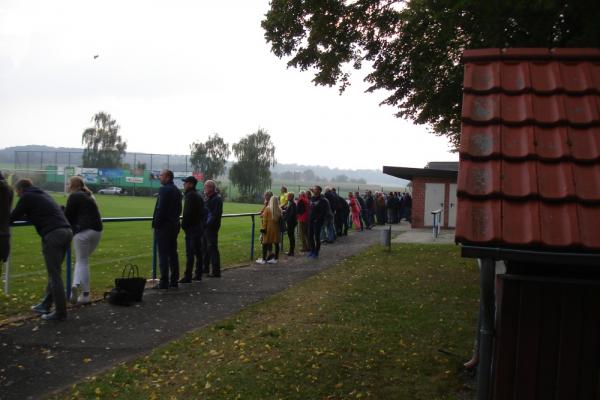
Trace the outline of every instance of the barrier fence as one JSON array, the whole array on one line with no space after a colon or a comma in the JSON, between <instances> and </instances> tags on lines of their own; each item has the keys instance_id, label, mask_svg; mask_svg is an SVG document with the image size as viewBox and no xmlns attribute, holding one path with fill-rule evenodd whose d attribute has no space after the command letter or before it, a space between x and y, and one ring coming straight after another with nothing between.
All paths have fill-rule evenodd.
<instances>
[{"instance_id":1,"label":"barrier fence","mask_svg":"<svg viewBox=\"0 0 600 400\"><path fill-rule=\"evenodd\" d=\"M255 232L255 217L260 215L260 213L240 213L236 214L224 214L221 218L228 218L251 217L250 260L254 260ZM71 293L72 271L71 265L72 263L72 255L71 246L68 247L66 255L66 290L67 298L69 298ZM153 217L113 217L111 218L102 218L102 223L114 223L133 222L152 221ZM4 265L4 293L8 295L10 287L10 272L11 258L10 256ZM157 243L154 237L152 249L152 279L156 279L157 275ZM29 221L16 221L11 225L15 228L32 225Z\"/></svg>"}]
</instances>

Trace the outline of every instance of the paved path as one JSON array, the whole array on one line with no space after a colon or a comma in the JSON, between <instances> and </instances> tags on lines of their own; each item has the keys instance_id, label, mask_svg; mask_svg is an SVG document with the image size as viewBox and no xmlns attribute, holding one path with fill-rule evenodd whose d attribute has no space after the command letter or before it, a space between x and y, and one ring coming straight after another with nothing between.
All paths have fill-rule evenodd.
<instances>
[{"instance_id":1,"label":"paved path","mask_svg":"<svg viewBox=\"0 0 600 400\"><path fill-rule=\"evenodd\" d=\"M37 318L23 321L14 326L0 327L0 399L39 399L119 363L148 352L160 345L182 336L187 332L216 322L233 315L249 305L260 301L334 265L339 261L359 253L380 240L380 230L389 228L377 226L373 231L354 232L349 236L340 238L335 244L322 246L321 256L317 261L303 257L284 258L278 265L254 265L224 270L222 279L206 278L200 283L184 285L179 289L166 291L146 291L143 302L131 307L110 306L105 301L70 310L69 319L63 323L42 322ZM431 242L431 230L411 230L408 224L392 225L393 242ZM448 232L443 242L453 241L453 231Z\"/></svg>"},{"instance_id":2,"label":"paved path","mask_svg":"<svg viewBox=\"0 0 600 400\"><path fill-rule=\"evenodd\" d=\"M224 270L221 279L206 278L201 282L183 286L179 289L164 291L146 291L144 301L133 307L111 306L104 302L70 310L67 322L41 322L38 318L24 321L15 326L6 326L0 330L0 399L39 399L121 362L148 352L162 344L182 336L187 332L229 317L249 305L260 301L334 265L340 260L359 253L372 244L379 242L380 234L376 229L343 237L334 244L322 246L321 257L317 260L299 256L282 260L276 265L260 265L254 264L244 267Z\"/></svg>"},{"instance_id":3,"label":"paved path","mask_svg":"<svg viewBox=\"0 0 600 400\"><path fill-rule=\"evenodd\" d=\"M441 230L437 238L433 238L432 228L411 229L409 224L407 222L403 222L395 228L396 235L392 241L392 243L435 243L439 244L454 243L455 231L452 229L447 229Z\"/></svg>"}]
</instances>

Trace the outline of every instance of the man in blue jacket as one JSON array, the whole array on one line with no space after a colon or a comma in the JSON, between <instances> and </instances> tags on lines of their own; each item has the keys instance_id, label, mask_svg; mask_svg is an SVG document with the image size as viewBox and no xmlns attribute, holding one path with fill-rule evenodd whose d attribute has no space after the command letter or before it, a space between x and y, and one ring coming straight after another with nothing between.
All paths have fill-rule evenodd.
<instances>
[{"instance_id":1,"label":"man in blue jacket","mask_svg":"<svg viewBox=\"0 0 600 400\"><path fill-rule=\"evenodd\" d=\"M61 321L67 318L66 297L61 274L61 266L73 236L70 224L59 206L50 195L33 185L29 179L21 179L15 186L16 193L20 199L10 216L11 222L24 219L31 222L42 239L42 250L48 273L48 282L44 299L38 304L32 307L32 311L42 315L41 319L48 320ZM55 310L51 313L51 307L54 302Z\"/></svg>"},{"instance_id":2,"label":"man in blue jacket","mask_svg":"<svg viewBox=\"0 0 600 400\"><path fill-rule=\"evenodd\" d=\"M177 247L177 239L180 229L180 217L182 210L182 192L174 185L173 180L174 176L172 171L166 169L161 171L159 178L162 186L159 190L157 200L154 211L152 226L154 230L157 243L159 256L160 278L159 284L155 286L155 289L178 288L179 272L179 263Z\"/></svg>"}]
</instances>

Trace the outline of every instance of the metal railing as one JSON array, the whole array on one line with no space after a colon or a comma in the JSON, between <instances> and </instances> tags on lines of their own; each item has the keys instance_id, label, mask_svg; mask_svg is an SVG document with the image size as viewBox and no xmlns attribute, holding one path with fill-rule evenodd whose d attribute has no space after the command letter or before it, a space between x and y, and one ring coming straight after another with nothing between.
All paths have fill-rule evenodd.
<instances>
[{"instance_id":1,"label":"metal railing","mask_svg":"<svg viewBox=\"0 0 600 400\"><path fill-rule=\"evenodd\" d=\"M236 214L223 214L221 218L251 217L251 227L250 252L250 260L254 260L255 230L255 217L260 215L260 213L240 213ZM72 256L71 246L68 246L66 254L66 290L67 298L70 297L71 292L72 270L71 272ZM154 217L113 217L111 218L102 218L102 223L114 223L133 222L152 221ZM157 265L158 255L156 238L153 235L152 258L152 279L156 279L157 275ZM4 264L4 293L9 294L10 268L11 256ZM17 221L12 224L13 227L33 226L29 221Z\"/></svg>"}]
</instances>

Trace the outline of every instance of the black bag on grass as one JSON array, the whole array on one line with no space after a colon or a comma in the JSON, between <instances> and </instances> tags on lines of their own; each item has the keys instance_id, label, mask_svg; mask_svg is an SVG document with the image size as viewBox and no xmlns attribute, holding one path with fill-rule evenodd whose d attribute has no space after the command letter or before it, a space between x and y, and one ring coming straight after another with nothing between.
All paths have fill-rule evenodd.
<instances>
[{"instance_id":1,"label":"black bag on grass","mask_svg":"<svg viewBox=\"0 0 600 400\"><path fill-rule=\"evenodd\" d=\"M137 265L133 264L126 264L122 272L122 277L115 279L115 288L125 292L129 302L138 302L142 300L144 290L146 282L146 279L139 276L139 270Z\"/></svg>"}]
</instances>

